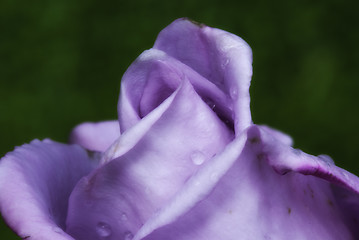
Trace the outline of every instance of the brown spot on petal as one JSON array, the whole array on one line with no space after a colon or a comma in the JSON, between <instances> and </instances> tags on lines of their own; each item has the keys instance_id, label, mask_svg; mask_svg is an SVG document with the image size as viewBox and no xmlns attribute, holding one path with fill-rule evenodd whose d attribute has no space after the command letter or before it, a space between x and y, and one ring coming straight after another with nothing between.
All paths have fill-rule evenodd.
<instances>
[{"instance_id":1,"label":"brown spot on petal","mask_svg":"<svg viewBox=\"0 0 359 240\"><path fill-rule=\"evenodd\" d=\"M307 185L310 192L312 198L314 198L314 192L310 185L309 184Z\"/></svg>"},{"instance_id":2,"label":"brown spot on petal","mask_svg":"<svg viewBox=\"0 0 359 240\"><path fill-rule=\"evenodd\" d=\"M292 208L287 208L288 214L290 215L292 210L290 209Z\"/></svg>"},{"instance_id":3,"label":"brown spot on petal","mask_svg":"<svg viewBox=\"0 0 359 240\"><path fill-rule=\"evenodd\" d=\"M187 18L185 18L183 19L189 21L195 25L196 25L201 28L205 27L206 25L202 23L200 23L191 19Z\"/></svg>"},{"instance_id":4,"label":"brown spot on petal","mask_svg":"<svg viewBox=\"0 0 359 240\"><path fill-rule=\"evenodd\" d=\"M260 143L260 139L257 137L252 137L254 138L250 138L249 141L251 144L256 144Z\"/></svg>"},{"instance_id":5,"label":"brown spot on petal","mask_svg":"<svg viewBox=\"0 0 359 240\"><path fill-rule=\"evenodd\" d=\"M327 202L329 206L333 207L334 206L333 202L329 199L328 198Z\"/></svg>"},{"instance_id":6,"label":"brown spot on petal","mask_svg":"<svg viewBox=\"0 0 359 240\"><path fill-rule=\"evenodd\" d=\"M257 154L257 159L260 161L265 159L266 158L266 154L264 153L261 153Z\"/></svg>"}]
</instances>

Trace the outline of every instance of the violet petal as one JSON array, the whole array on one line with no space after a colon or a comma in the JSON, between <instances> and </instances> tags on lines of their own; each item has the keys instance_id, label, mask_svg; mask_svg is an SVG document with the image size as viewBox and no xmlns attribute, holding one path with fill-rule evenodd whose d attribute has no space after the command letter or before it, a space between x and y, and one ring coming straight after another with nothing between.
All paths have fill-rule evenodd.
<instances>
[{"instance_id":1,"label":"violet petal","mask_svg":"<svg viewBox=\"0 0 359 240\"><path fill-rule=\"evenodd\" d=\"M102 152L106 150L120 135L119 124L117 120L115 121L108 121L93 123L88 122L77 125L73 130L70 136L70 143L79 145L89 150Z\"/></svg>"},{"instance_id":2,"label":"violet petal","mask_svg":"<svg viewBox=\"0 0 359 240\"><path fill-rule=\"evenodd\" d=\"M252 72L252 53L248 44L242 39L235 35L219 29L209 27L202 24L198 24L183 18L175 21L160 32L153 48L160 49L195 70L205 78L214 83L228 95L232 98L234 104L233 114L233 118L237 135L251 124L250 102L249 89Z\"/></svg>"},{"instance_id":3,"label":"violet petal","mask_svg":"<svg viewBox=\"0 0 359 240\"><path fill-rule=\"evenodd\" d=\"M133 240L160 240L169 239L173 240L186 239L209 240L224 239L228 240L247 239L354 239L358 231L358 199L359 179L334 165L310 155L301 156L288 145L282 142L269 132L267 128L254 126L249 129L247 142L242 152L232 145L241 143L238 139L228 145L222 154L218 155L216 160L210 163L225 161L230 157L238 156L237 160L227 166L228 171L214 185L211 181L211 171L202 171L208 166L204 166L198 174L207 173L207 177L199 178L208 180L196 183L199 187L195 192L193 182L182 189L166 207L145 224ZM209 195L200 193L206 186L210 186ZM285 168L286 175L277 174ZM184 199L191 199L186 207ZM200 198L193 198L196 194ZM191 178L196 179L197 174ZM191 195L184 198L187 194Z\"/></svg>"},{"instance_id":4,"label":"violet petal","mask_svg":"<svg viewBox=\"0 0 359 240\"><path fill-rule=\"evenodd\" d=\"M184 80L189 81L200 96L215 112L217 108L220 116L231 122L232 104L232 100L226 95L214 84L206 79L188 66L166 54L162 51L155 49L151 49L142 53L128 69L122 79L121 92L119 100L118 111L119 119L121 128L121 132L124 132L132 127L153 110L162 102L172 94Z\"/></svg>"},{"instance_id":5,"label":"violet petal","mask_svg":"<svg viewBox=\"0 0 359 240\"><path fill-rule=\"evenodd\" d=\"M25 238L30 237L35 240L74 240L64 232L69 195L80 178L87 174L91 171L93 163L89 159L85 150L75 145L71 146L54 142L49 140L40 141L36 140L17 148L1 159L0 164L0 210L8 225L21 237Z\"/></svg>"},{"instance_id":6,"label":"violet petal","mask_svg":"<svg viewBox=\"0 0 359 240\"><path fill-rule=\"evenodd\" d=\"M70 198L69 214L67 221L67 231L77 239L101 239L101 235L96 231L98 224L102 223L111 228L111 239L119 239L129 232L135 234L141 226L154 212L165 204L183 185L186 180L192 175L215 154L222 151L226 144L232 140L233 133L217 116L212 110L201 98L185 77L172 94L154 110L166 106L152 123L151 128L144 132L135 144L116 159L109 162L84 179L77 185ZM172 70L165 65L160 68L156 68L163 77L174 76ZM138 123L133 129L153 113L153 111L142 119ZM120 138L126 136L126 131Z\"/></svg>"}]
</instances>

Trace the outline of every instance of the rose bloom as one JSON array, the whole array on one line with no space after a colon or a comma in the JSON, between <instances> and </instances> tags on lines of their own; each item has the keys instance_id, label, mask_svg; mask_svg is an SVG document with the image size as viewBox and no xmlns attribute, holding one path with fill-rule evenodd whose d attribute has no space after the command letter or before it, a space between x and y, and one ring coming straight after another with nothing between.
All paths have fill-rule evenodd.
<instances>
[{"instance_id":1,"label":"rose bloom","mask_svg":"<svg viewBox=\"0 0 359 240\"><path fill-rule=\"evenodd\" d=\"M253 124L251 119L249 89L252 72L252 56L250 47L240 38L227 32L183 19L178 19L161 31L152 49L143 52L128 69L123 77L118 107L119 121L80 124L72 132L70 145L47 140L42 141L36 140L17 148L0 160L0 210L8 225L23 239L38 240L169 240L256 240L321 239L346 240L359 238L359 178L336 166L328 155L312 156L291 147L292 141L290 137L274 129Z\"/></svg>"}]
</instances>

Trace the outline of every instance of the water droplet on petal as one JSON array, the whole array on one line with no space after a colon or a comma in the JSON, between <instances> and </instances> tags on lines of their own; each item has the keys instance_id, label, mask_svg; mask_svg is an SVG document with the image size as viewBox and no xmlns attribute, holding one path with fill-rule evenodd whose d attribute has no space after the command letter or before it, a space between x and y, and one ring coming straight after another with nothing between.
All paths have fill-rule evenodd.
<instances>
[{"instance_id":1,"label":"water droplet on petal","mask_svg":"<svg viewBox=\"0 0 359 240\"><path fill-rule=\"evenodd\" d=\"M210 99L209 98L206 102L206 103L213 111L216 107L216 106L215 102Z\"/></svg>"},{"instance_id":2,"label":"water droplet on petal","mask_svg":"<svg viewBox=\"0 0 359 240\"><path fill-rule=\"evenodd\" d=\"M210 178L213 182L217 182L219 179L219 174L215 172L210 175Z\"/></svg>"},{"instance_id":3,"label":"water droplet on petal","mask_svg":"<svg viewBox=\"0 0 359 240\"><path fill-rule=\"evenodd\" d=\"M325 162L330 165L333 164L334 164L334 163L333 159L329 156L324 154L320 155L318 155L318 159L319 158Z\"/></svg>"},{"instance_id":4,"label":"water droplet on petal","mask_svg":"<svg viewBox=\"0 0 359 240\"><path fill-rule=\"evenodd\" d=\"M133 236L132 232L128 231L124 233L124 240L129 240L133 239L134 235Z\"/></svg>"},{"instance_id":5,"label":"water droplet on petal","mask_svg":"<svg viewBox=\"0 0 359 240\"><path fill-rule=\"evenodd\" d=\"M121 214L121 219L122 221L126 221L128 218L126 214L124 213Z\"/></svg>"},{"instance_id":6,"label":"water droplet on petal","mask_svg":"<svg viewBox=\"0 0 359 240\"><path fill-rule=\"evenodd\" d=\"M194 180L194 186L199 187L201 185L200 181L196 180L195 182Z\"/></svg>"},{"instance_id":7,"label":"water droplet on petal","mask_svg":"<svg viewBox=\"0 0 359 240\"><path fill-rule=\"evenodd\" d=\"M234 87L230 89L230 96L233 100L237 99L238 95L238 91L237 88Z\"/></svg>"},{"instance_id":8,"label":"water droplet on petal","mask_svg":"<svg viewBox=\"0 0 359 240\"><path fill-rule=\"evenodd\" d=\"M343 170L342 174L346 180L349 180L349 175L345 172L347 171Z\"/></svg>"},{"instance_id":9,"label":"water droplet on petal","mask_svg":"<svg viewBox=\"0 0 359 240\"><path fill-rule=\"evenodd\" d=\"M224 63L224 65L228 65L230 61L230 59L226 59Z\"/></svg>"},{"instance_id":10,"label":"water droplet on petal","mask_svg":"<svg viewBox=\"0 0 359 240\"><path fill-rule=\"evenodd\" d=\"M229 63L231 61L228 59L224 59L223 63L221 65L224 70Z\"/></svg>"},{"instance_id":11,"label":"water droplet on petal","mask_svg":"<svg viewBox=\"0 0 359 240\"><path fill-rule=\"evenodd\" d=\"M196 151L192 153L190 157L192 161L195 165L199 165L203 164L203 163L205 160L205 155L200 151Z\"/></svg>"},{"instance_id":12,"label":"water droplet on petal","mask_svg":"<svg viewBox=\"0 0 359 240\"><path fill-rule=\"evenodd\" d=\"M110 225L104 222L99 222L96 227L96 233L101 237L107 237L111 235L112 233L112 231Z\"/></svg>"}]
</instances>

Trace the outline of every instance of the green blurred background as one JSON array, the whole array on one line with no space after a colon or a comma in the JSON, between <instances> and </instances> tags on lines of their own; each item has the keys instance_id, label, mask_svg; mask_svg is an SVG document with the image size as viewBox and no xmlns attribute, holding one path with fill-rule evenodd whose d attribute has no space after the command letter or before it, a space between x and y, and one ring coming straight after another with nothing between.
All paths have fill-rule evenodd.
<instances>
[{"instance_id":1,"label":"green blurred background","mask_svg":"<svg viewBox=\"0 0 359 240\"><path fill-rule=\"evenodd\" d=\"M310 1L256 1L247 2L222 0L142 1L97 1L93 0L81 1L60 0L35 3L29 1L1 0L0 8L0 156L17 146L36 138L49 138L66 143L71 128L84 121L96 121L116 118L116 108L121 76L129 65L142 51L151 47L159 31L176 18L187 16L199 22L229 31L244 38L253 48L254 72L251 89L253 118L256 123L266 124L279 129L293 136L296 147L313 154L325 153L333 157L336 164L359 175L358 151L359 133L357 126L359 122L359 46L359 35L357 5L352 1L326 1L314 3ZM0 226L0 239L19 239L1 221Z\"/></svg>"}]
</instances>

